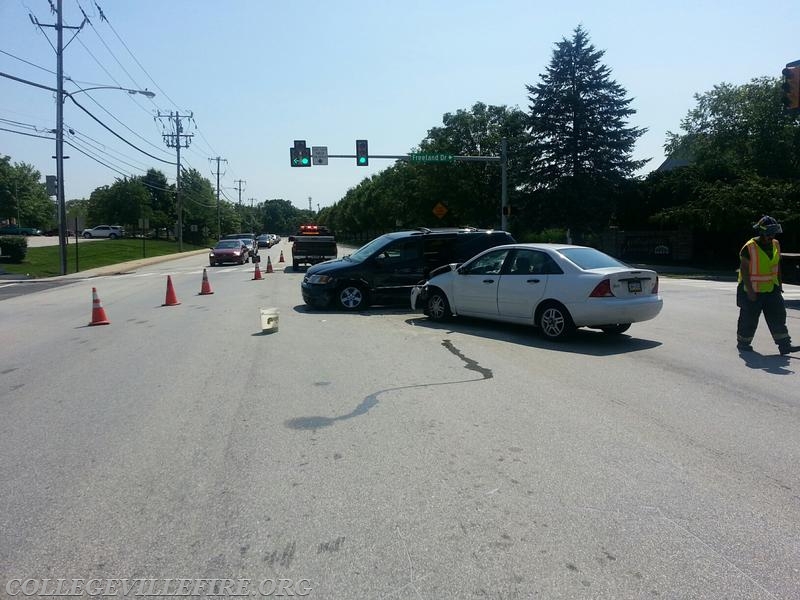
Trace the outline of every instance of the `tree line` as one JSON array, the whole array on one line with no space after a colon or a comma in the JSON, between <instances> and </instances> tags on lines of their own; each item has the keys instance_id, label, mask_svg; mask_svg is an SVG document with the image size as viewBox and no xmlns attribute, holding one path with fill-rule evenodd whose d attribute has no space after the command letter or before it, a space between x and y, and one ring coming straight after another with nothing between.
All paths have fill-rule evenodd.
<instances>
[{"instance_id":1,"label":"tree line","mask_svg":"<svg viewBox=\"0 0 800 600\"><path fill-rule=\"evenodd\" d=\"M710 260L734 257L759 216L769 213L784 224L783 247L800 251L800 129L797 115L783 110L781 82L777 77L759 76L742 85L719 83L709 91L695 96L696 106L681 120L679 133L668 132L665 147L670 160L646 176L635 176L647 161L632 159L635 143L646 130L628 124L635 111L625 89L613 80L610 68L602 62L604 51L594 48L586 31L580 26L555 45L549 64L536 83L527 85L528 109L475 102L471 107L443 115L442 125L431 128L412 152L476 156L498 155L501 138L508 142L509 231L520 241L563 241L568 233L574 241L596 246L603 232L611 230L689 231L693 234L695 257ZM501 174L497 164L479 163L414 164L402 160L352 187L339 201L316 214L296 208L283 199L266 200L251 208L220 201L219 216L223 233L244 230L290 233L301 223L314 219L344 236L361 241L387 231L410 227L454 226L499 227ZM88 199L72 201L69 208L86 215L89 223L110 222L133 225L144 215L156 231L172 227L176 220L174 190L161 172L152 169L145 176L122 180L95 190ZM26 165L13 165L0 156L0 216L15 216L20 190L25 189L24 218L36 226L53 217L36 171ZM203 243L217 234L217 199L212 184L193 169L181 174L185 241ZM432 209L440 203L447 209L443 217L436 216ZM14 185L17 201L11 199L10 185Z\"/></svg>"}]
</instances>

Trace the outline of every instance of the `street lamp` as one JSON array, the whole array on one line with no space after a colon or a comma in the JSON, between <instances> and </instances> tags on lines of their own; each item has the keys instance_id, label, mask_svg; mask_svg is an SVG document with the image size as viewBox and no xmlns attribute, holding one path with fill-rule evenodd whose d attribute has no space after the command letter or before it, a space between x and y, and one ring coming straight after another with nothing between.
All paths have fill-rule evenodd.
<instances>
[{"instance_id":1,"label":"street lamp","mask_svg":"<svg viewBox=\"0 0 800 600\"><path fill-rule=\"evenodd\" d=\"M140 94L150 98L155 97L155 93L148 90L139 90L115 86L96 86L85 88L80 88L73 92L64 92L63 83L61 53L58 53L58 87L54 88L14 76L0 71L0 76L20 82L25 84L55 92L57 96L56 127L54 131L56 138L56 157L57 182L56 195L59 219L59 238L60 274L64 276L67 272L66 229L66 214L63 179L63 105L65 97L69 97L75 102L73 95L93 90L104 89L121 90L133 95Z\"/></svg>"},{"instance_id":2,"label":"street lamp","mask_svg":"<svg viewBox=\"0 0 800 600\"><path fill-rule=\"evenodd\" d=\"M73 95L99 89L115 89L125 91L132 95L141 94L151 99L156 95L148 90L138 90L115 86L96 86L79 89L73 92L64 92L63 87L63 79L59 76L57 93L56 140L56 173L58 185L56 190L59 219L59 250L61 275L67 275L67 247L66 224L66 210L63 180L64 167L63 142L63 109L64 97L68 96L74 101Z\"/></svg>"}]
</instances>

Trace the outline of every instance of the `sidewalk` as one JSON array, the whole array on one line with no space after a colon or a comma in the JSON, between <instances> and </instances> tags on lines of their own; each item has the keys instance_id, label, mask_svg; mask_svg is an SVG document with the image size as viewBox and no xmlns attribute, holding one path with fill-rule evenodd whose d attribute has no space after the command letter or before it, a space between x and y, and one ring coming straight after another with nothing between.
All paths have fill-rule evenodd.
<instances>
[{"instance_id":1,"label":"sidewalk","mask_svg":"<svg viewBox=\"0 0 800 600\"><path fill-rule=\"evenodd\" d=\"M38 282L44 282L78 280L101 276L118 275L133 272L144 266L165 262L179 258L183 258L195 255L208 255L209 249L201 249L193 251L163 255L150 258L139 259L77 272L64 275L44 278L28 278L12 273L5 273L0 266L0 280L6 283L23 282L31 283Z\"/></svg>"}]
</instances>

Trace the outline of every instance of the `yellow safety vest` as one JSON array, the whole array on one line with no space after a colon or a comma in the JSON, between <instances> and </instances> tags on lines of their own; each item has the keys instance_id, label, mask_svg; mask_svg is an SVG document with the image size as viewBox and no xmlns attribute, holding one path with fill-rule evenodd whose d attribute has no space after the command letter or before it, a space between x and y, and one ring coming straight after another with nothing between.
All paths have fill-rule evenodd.
<instances>
[{"instance_id":1,"label":"yellow safety vest","mask_svg":"<svg viewBox=\"0 0 800 600\"><path fill-rule=\"evenodd\" d=\"M749 257L749 277L754 290L758 293L767 293L772 291L775 285L779 284L778 278L780 258L780 246L777 239L772 239L773 247L773 254L771 258L759 246L757 242L757 238L752 238L743 246L742 250L747 250ZM742 282L742 275L739 271L738 281Z\"/></svg>"}]
</instances>

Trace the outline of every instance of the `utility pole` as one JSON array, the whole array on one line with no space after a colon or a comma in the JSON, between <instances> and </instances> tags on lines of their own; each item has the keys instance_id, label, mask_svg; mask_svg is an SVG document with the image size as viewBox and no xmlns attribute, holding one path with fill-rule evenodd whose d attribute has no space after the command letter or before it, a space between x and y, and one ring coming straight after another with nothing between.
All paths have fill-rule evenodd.
<instances>
[{"instance_id":1,"label":"utility pole","mask_svg":"<svg viewBox=\"0 0 800 600\"><path fill-rule=\"evenodd\" d=\"M180 193L180 184L181 168L180 151L181 147L188 148L192 134L184 134L181 119L193 119L193 112L181 115L178 111L166 113L163 113L159 110L157 114L157 118L165 118L174 123L174 133L166 134L162 134L167 147L176 149L177 161L176 194L177 228L178 251L182 253L183 229L182 200Z\"/></svg>"},{"instance_id":2,"label":"utility pole","mask_svg":"<svg viewBox=\"0 0 800 600\"><path fill-rule=\"evenodd\" d=\"M220 204L220 162L227 162L227 160L218 156L214 159L208 159L216 161L216 185L217 215L217 238L221 240L221 227Z\"/></svg>"},{"instance_id":3,"label":"utility pole","mask_svg":"<svg viewBox=\"0 0 800 600\"><path fill-rule=\"evenodd\" d=\"M238 204L240 208L242 204L242 202L241 195L243 190L242 189L242 184L246 184L246 181L240 180L235 180L234 183L238 184Z\"/></svg>"},{"instance_id":4,"label":"utility pole","mask_svg":"<svg viewBox=\"0 0 800 600\"><path fill-rule=\"evenodd\" d=\"M62 6L63 0L56 0L56 25L43 25L31 15L30 20L39 27L52 27L56 29L57 35L56 51L57 63L57 76L56 101L57 105L55 134L56 138L56 171L57 182L56 199L58 207L59 242L60 272L64 276L67 272L67 254L66 215L64 185L63 124L63 105L65 98L64 88L63 61L64 44L63 39L63 29L70 29L77 30L73 39L87 21L85 17L80 26L72 27L63 25L63 10Z\"/></svg>"}]
</instances>

